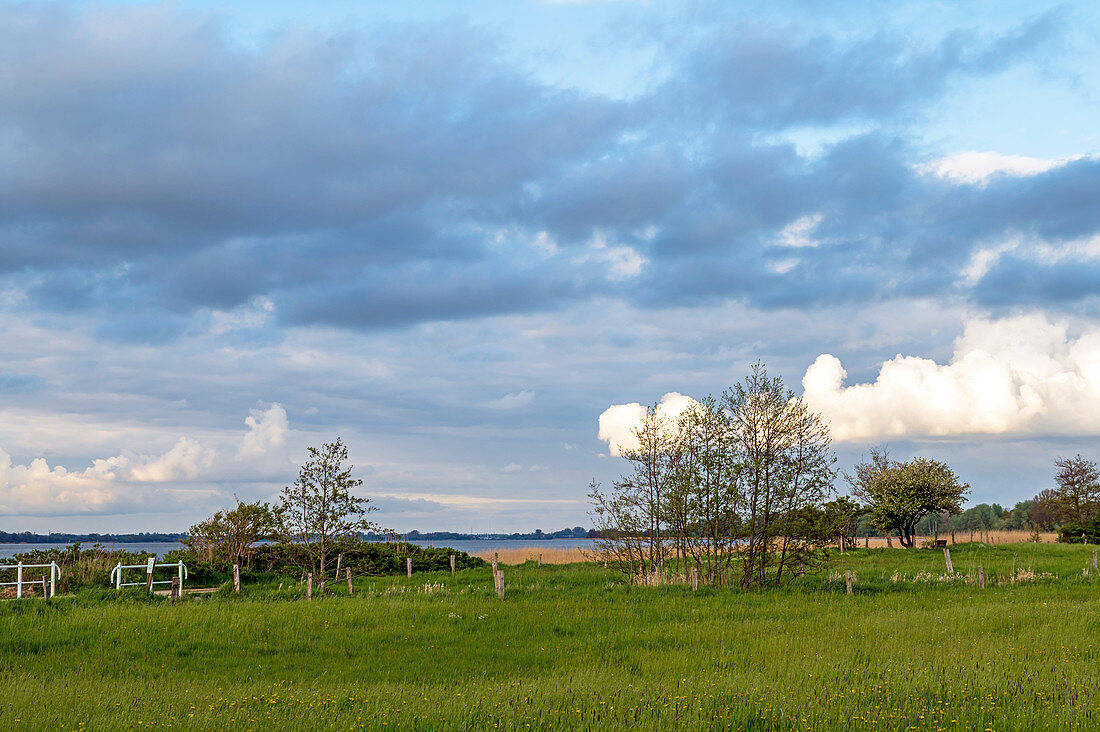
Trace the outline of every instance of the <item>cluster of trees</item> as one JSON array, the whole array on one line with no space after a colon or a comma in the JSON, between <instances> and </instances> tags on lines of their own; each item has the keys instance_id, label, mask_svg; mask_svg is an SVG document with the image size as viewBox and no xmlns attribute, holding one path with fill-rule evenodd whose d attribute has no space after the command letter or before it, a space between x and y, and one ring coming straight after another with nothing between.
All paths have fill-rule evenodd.
<instances>
[{"instance_id":1,"label":"cluster of trees","mask_svg":"<svg viewBox=\"0 0 1100 732\"><path fill-rule=\"evenodd\" d=\"M323 577L340 543L356 540L362 532L382 531L377 524L366 519L366 515L375 510L368 498L356 496L351 492L363 482L353 477L346 446L338 439L319 448L308 447L309 458L301 468L294 484L283 489L278 504L274 506L262 502L237 504L232 510L219 511L209 518L192 526L181 543L207 563L242 563L250 565L258 543L265 541L298 545L300 549L284 555L291 556L319 577Z\"/></svg>"},{"instance_id":2,"label":"cluster of trees","mask_svg":"<svg viewBox=\"0 0 1100 732\"><path fill-rule=\"evenodd\" d=\"M653 574L667 571L681 574L694 565L705 583L760 587L784 583L803 569L818 565L825 557L824 548L851 519L840 507L827 508L836 471L827 425L778 379L769 377L763 365L757 364L742 383L726 390L719 398L709 397L685 410L675 422L663 418L653 406L635 432L639 446L622 452L632 469L605 492L594 480L590 494L599 554L638 581L649 581Z\"/></svg>"}]
</instances>

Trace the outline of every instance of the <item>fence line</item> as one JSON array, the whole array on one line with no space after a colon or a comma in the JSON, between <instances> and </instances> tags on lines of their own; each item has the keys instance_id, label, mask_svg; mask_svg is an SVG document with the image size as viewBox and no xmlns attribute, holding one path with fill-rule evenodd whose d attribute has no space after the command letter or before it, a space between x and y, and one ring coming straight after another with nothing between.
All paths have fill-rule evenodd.
<instances>
[{"instance_id":1,"label":"fence line","mask_svg":"<svg viewBox=\"0 0 1100 732\"><path fill-rule=\"evenodd\" d=\"M15 569L17 570L17 578L15 582L0 582L0 586L17 586L17 592L16 597L21 599L23 592L23 586L26 584L35 584L35 581L25 581L23 577L23 570L34 568L50 568L48 597L51 598L56 594L56 582L60 577L60 569L56 562L52 562L48 564L26 564L19 562L18 564L10 565L0 565L0 571Z\"/></svg>"}]
</instances>

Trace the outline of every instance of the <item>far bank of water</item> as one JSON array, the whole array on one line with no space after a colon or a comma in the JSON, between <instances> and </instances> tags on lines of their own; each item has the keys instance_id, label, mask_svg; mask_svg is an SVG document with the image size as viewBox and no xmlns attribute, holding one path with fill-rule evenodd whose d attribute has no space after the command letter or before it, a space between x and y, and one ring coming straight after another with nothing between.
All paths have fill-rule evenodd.
<instances>
[{"instance_id":1,"label":"far bank of water","mask_svg":"<svg viewBox=\"0 0 1100 732\"><path fill-rule=\"evenodd\" d=\"M427 540L419 539L406 542L425 547L445 547L473 554L486 551L509 549L560 549L575 548L588 549L592 547L592 539L559 539L525 540L491 539L461 540ZM88 549L97 546L109 551L121 550L129 552L147 553L162 556L168 552L183 547L177 542L110 542L95 544L90 542L82 544L82 548ZM37 550L54 549L64 549L70 545L65 543L0 543L0 560L7 559L19 554Z\"/></svg>"}]
</instances>

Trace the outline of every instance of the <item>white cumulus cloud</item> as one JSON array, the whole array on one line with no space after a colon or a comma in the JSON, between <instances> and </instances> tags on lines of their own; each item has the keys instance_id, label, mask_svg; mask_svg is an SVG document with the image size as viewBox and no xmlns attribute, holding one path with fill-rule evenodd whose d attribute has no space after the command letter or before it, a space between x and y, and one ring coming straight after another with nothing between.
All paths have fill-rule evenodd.
<instances>
[{"instance_id":1,"label":"white cumulus cloud","mask_svg":"<svg viewBox=\"0 0 1100 732\"><path fill-rule=\"evenodd\" d=\"M624 451L629 451L637 448L639 443L635 431L640 427L648 412L647 407L635 402L626 404L612 405L599 416L599 425L598 438L608 443L610 456L621 456ZM692 398L676 392L669 392L664 395L656 409L657 418L666 420L669 425L674 425L680 414L697 402Z\"/></svg>"},{"instance_id":2,"label":"white cumulus cloud","mask_svg":"<svg viewBox=\"0 0 1100 732\"><path fill-rule=\"evenodd\" d=\"M837 440L875 439L893 436L941 436L975 434L1100 434L1100 327L1095 327L1071 338L1067 324L1033 314L993 320L977 318L970 320L957 340L949 363L941 364L927 358L900 355L882 364L875 382L845 386L846 371L837 357L823 353L806 371L803 381L807 405L824 416Z\"/></svg>"},{"instance_id":3,"label":"white cumulus cloud","mask_svg":"<svg viewBox=\"0 0 1100 732\"><path fill-rule=\"evenodd\" d=\"M280 404L274 403L266 411L253 410L245 420L248 430L243 437L237 452L237 460L244 460L260 458L284 446L289 428L286 411Z\"/></svg>"}]
</instances>

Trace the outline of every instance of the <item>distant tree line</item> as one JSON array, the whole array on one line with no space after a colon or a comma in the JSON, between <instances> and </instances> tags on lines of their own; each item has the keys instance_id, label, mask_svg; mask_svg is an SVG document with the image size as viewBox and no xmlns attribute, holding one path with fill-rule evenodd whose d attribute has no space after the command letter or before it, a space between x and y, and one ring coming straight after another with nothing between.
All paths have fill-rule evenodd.
<instances>
[{"instance_id":1,"label":"distant tree line","mask_svg":"<svg viewBox=\"0 0 1100 732\"><path fill-rule=\"evenodd\" d=\"M29 532L8 532L0 531L0 543L57 543L61 544L82 543L103 543L178 542L187 535L179 533L145 532L119 534L105 533L90 533L82 534L57 532L46 534L41 534Z\"/></svg>"}]
</instances>

